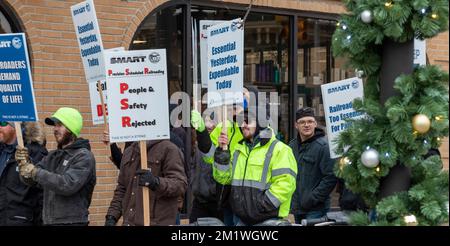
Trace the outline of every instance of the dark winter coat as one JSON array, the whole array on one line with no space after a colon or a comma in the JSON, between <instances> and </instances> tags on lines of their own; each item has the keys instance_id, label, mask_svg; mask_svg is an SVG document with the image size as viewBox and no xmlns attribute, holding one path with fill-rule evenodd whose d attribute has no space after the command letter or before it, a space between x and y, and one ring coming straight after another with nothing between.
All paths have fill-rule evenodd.
<instances>
[{"instance_id":1,"label":"dark winter coat","mask_svg":"<svg viewBox=\"0 0 450 246\"><path fill-rule=\"evenodd\" d=\"M187 181L184 169L183 158L180 150L174 144L167 140L156 140L152 141L147 141L147 163L153 175L159 177L160 183L155 192L149 189L150 201L150 213L151 225L175 225L177 212L178 212L177 203L178 198L185 193L187 185ZM120 172L116 189L108 210L107 215L111 215L117 220L123 215L123 225L143 225L144 220L142 207L143 201L142 187L138 185L138 180L135 171L141 168L140 159L139 143L135 142L130 147L126 148L122 159Z\"/></svg>"},{"instance_id":2,"label":"dark winter coat","mask_svg":"<svg viewBox=\"0 0 450 246\"><path fill-rule=\"evenodd\" d=\"M299 135L288 144L292 149L297 162L298 171L297 176L296 190L293 196L291 206L291 212L295 214L304 214L313 211L317 211L329 208L330 200L330 194L336 185L337 179L333 172L334 160L330 158L328 143L323 130L316 127L314 136L302 143Z\"/></svg>"},{"instance_id":3,"label":"dark winter coat","mask_svg":"<svg viewBox=\"0 0 450 246\"><path fill-rule=\"evenodd\" d=\"M35 166L38 168L36 172L35 183L44 190L43 221L45 225L81 223L88 223L88 209L90 205L93 191L96 181L96 176L95 159L93 154L90 150L90 145L88 140L79 138L72 144L62 149L53 150L41 161ZM24 182L32 183L29 179Z\"/></svg>"},{"instance_id":4,"label":"dark winter coat","mask_svg":"<svg viewBox=\"0 0 450 246\"><path fill-rule=\"evenodd\" d=\"M192 158L192 164L190 184L194 198L201 203L208 203L217 201L216 196L216 182L213 177L212 168L211 164L205 163L202 157L202 154L198 148L196 148Z\"/></svg>"},{"instance_id":5,"label":"dark winter coat","mask_svg":"<svg viewBox=\"0 0 450 246\"><path fill-rule=\"evenodd\" d=\"M9 160L6 160L6 164L0 178L0 226L14 226L19 225L21 226L42 225L42 204L43 194L42 190L35 187L31 187L21 182L18 170L18 165L15 159L15 146L11 146L11 152ZM34 122L23 123L24 127L24 132L23 136L25 146L28 150L30 159L34 164L38 163L48 153L45 147L45 136L39 124ZM0 152L6 151L6 145L0 144Z\"/></svg>"}]
</instances>

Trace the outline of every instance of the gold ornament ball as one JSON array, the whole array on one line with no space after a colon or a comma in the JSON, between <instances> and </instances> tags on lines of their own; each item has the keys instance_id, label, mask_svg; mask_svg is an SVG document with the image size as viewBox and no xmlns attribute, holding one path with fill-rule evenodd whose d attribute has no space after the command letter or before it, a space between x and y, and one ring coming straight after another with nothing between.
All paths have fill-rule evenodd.
<instances>
[{"instance_id":1,"label":"gold ornament ball","mask_svg":"<svg viewBox=\"0 0 450 246\"><path fill-rule=\"evenodd\" d=\"M339 162L339 167L341 171L346 165L352 164L351 163L351 162L348 157L344 157L340 159Z\"/></svg>"},{"instance_id":2,"label":"gold ornament ball","mask_svg":"<svg viewBox=\"0 0 450 246\"><path fill-rule=\"evenodd\" d=\"M426 115L422 114L418 114L414 116L412 120L413 129L422 134L428 132L431 126L431 122L429 118Z\"/></svg>"}]
</instances>

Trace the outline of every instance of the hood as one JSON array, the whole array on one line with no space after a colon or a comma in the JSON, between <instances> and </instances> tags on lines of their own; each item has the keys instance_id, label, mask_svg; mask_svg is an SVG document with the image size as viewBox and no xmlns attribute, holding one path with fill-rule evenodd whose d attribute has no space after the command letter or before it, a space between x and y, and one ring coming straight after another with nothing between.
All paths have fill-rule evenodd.
<instances>
[{"instance_id":1,"label":"hood","mask_svg":"<svg viewBox=\"0 0 450 246\"><path fill-rule=\"evenodd\" d=\"M89 150L89 151L91 150L91 146L90 145L89 140L81 138L77 138L74 143L64 148L65 150L72 149L77 149L84 148Z\"/></svg>"},{"instance_id":2,"label":"hood","mask_svg":"<svg viewBox=\"0 0 450 246\"><path fill-rule=\"evenodd\" d=\"M309 143L312 142L317 139L321 137L325 136L325 131L322 129L316 127L315 130L315 131L314 135L310 138L303 142L301 142L301 139L299 134L297 132L297 140L299 144Z\"/></svg>"},{"instance_id":3,"label":"hood","mask_svg":"<svg viewBox=\"0 0 450 246\"><path fill-rule=\"evenodd\" d=\"M23 122L22 125L23 137L25 145L26 144L30 144L33 142L40 144L45 146L46 142L46 140L44 132L42 126L39 122Z\"/></svg>"}]
</instances>

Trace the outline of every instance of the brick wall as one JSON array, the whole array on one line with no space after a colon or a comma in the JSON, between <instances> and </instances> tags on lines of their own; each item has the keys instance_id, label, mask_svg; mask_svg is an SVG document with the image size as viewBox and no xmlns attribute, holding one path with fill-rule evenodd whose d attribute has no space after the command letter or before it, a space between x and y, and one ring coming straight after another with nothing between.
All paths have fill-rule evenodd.
<instances>
[{"instance_id":1,"label":"brick wall","mask_svg":"<svg viewBox=\"0 0 450 246\"><path fill-rule=\"evenodd\" d=\"M108 159L108 149L100 142L101 134L103 130L102 126L93 126L91 120L88 88L86 84L73 25L70 13L70 6L82 1L42 0L5 0L14 10L23 23L23 29L26 33L31 51L31 60L33 68L33 77L38 110L41 121L62 106L71 106L79 109L84 118L84 126L81 136L90 139L97 163L97 181L90 210L90 217L91 225L103 225L104 217L113 193L118 172ZM131 1L113 0L95 0L96 8L104 46L107 49L121 46L128 48L135 31L144 18L156 7L169 0L135 0ZM267 0L256 0L253 5L268 6L277 6L281 8L333 13L340 13L345 10L339 1L315 0L304 1L294 0L277 1ZM428 47L429 55L433 63L440 64L448 70L448 33L435 38ZM46 127L49 150L55 148L54 138L50 128ZM248 4L249 0L230 0L224 2ZM443 152L448 161L448 140Z\"/></svg>"},{"instance_id":2,"label":"brick wall","mask_svg":"<svg viewBox=\"0 0 450 246\"><path fill-rule=\"evenodd\" d=\"M427 40L427 55L429 60L431 64L440 66L443 69L448 72L449 70L449 31L440 34L432 39ZM449 166L449 139L445 138L442 143L440 150L443 160L444 164L444 168L448 170Z\"/></svg>"}]
</instances>

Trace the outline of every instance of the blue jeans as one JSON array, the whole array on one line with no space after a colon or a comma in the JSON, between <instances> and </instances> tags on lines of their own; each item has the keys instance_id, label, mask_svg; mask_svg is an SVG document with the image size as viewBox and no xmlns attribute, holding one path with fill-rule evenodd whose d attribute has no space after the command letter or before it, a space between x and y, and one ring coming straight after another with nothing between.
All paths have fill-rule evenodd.
<instances>
[{"instance_id":1,"label":"blue jeans","mask_svg":"<svg viewBox=\"0 0 450 246\"><path fill-rule=\"evenodd\" d=\"M232 210L228 208L224 208L223 210L224 224L227 226L234 226L238 223L239 219L238 217L233 214Z\"/></svg>"},{"instance_id":2,"label":"blue jeans","mask_svg":"<svg viewBox=\"0 0 450 246\"><path fill-rule=\"evenodd\" d=\"M329 210L330 209L322 209L324 210L313 211L306 213L300 214L296 214L294 215L295 219L295 223L297 224L301 224L301 220L304 219L315 219L320 218L325 216Z\"/></svg>"}]
</instances>

